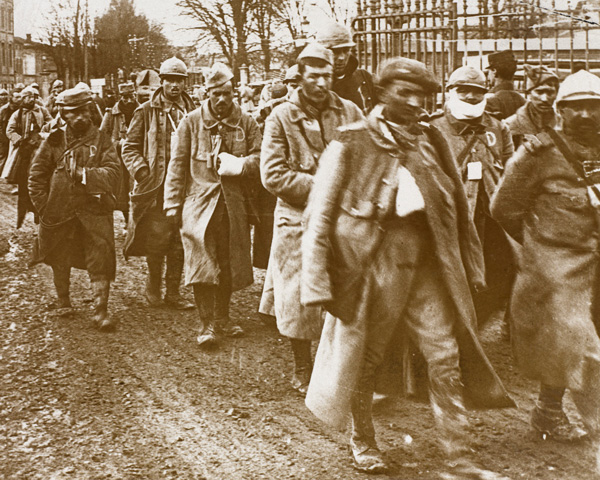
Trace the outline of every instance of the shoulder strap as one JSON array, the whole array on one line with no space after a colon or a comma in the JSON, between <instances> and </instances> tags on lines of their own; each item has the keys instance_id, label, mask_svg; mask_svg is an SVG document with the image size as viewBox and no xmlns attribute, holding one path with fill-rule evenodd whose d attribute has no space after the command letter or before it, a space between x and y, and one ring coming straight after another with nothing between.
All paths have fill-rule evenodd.
<instances>
[{"instance_id":1,"label":"shoulder strap","mask_svg":"<svg viewBox=\"0 0 600 480\"><path fill-rule=\"evenodd\" d=\"M588 186L593 185L593 182L586 176L582 166L576 159L575 154L571 150L567 144L563 139L554 129L550 128L545 128L544 132L545 131L552 140L555 145L573 169L584 181Z\"/></svg>"},{"instance_id":2,"label":"shoulder strap","mask_svg":"<svg viewBox=\"0 0 600 480\"><path fill-rule=\"evenodd\" d=\"M458 168L462 168L462 163L474 145L477 140L477 135L473 133L466 145L461 151L458 156L457 155L456 161Z\"/></svg>"}]
</instances>

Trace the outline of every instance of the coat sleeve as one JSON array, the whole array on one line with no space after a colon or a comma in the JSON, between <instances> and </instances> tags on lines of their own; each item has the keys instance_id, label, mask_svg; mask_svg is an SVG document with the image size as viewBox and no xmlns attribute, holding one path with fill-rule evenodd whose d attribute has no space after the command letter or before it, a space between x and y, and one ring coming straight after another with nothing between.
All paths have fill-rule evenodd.
<instances>
[{"instance_id":1,"label":"coat sleeve","mask_svg":"<svg viewBox=\"0 0 600 480\"><path fill-rule=\"evenodd\" d=\"M116 195L119 188L121 176L121 165L114 145L107 135L102 143L102 152L97 166L85 167L86 182L85 186L86 192L91 194L104 193L111 193Z\"/></svg>"},{"instance_id":2,"label":"coat sleeve","mask_svg":"<svg viewBox=\"0 0 600 480\"><path fill-rule=\"evenodd\" d=\"M143 106L135 111L128 129L127 136L122 148L121 154L124 163L131 176L135 178L137 171L144 166L150 169L148 161L143 157L146 133L145 116Z\"/></svg>"},{"instance_id":3,"label":"coat sleeve","mask_svg":"<svg viewBox=\"0 0 600 480\"><path fill-rule=\"evenodd\" d=\"M502 154L502 163L505 165L508 160L513 156L514 152L514 144L511 132L509 127L503 122L501 122L502 149L501 156Z\"/></svg>"},{"instance_id":4,"label":"coat sleeve","mask_svg":"<svg viewBox=\"0 0 600 480\"><path fill-rule=\"evenodd\" d=\"M51 146L51 140L44 140L34 156L31 163L28 180L28 189L31 200L36 210L39 214L43 214L48 201L50 182L55 166L55 161L52 156L54 150Z\"/></svg>"},{"instance_id":5,"label":"coat sleeve","mask_svg":"<svg viewBox=\"0 0 600 480\"><path fill-rule=\"evenodd\" d=\"M506 169L491 200L490 210L492 216L510 236L520 243L522 242L522 233L523 221L531 206L536 195L537 185L536 169L544 167L538 167L539 152L535 155L529 152L525 147L521 146L507 164ZM544 148L544 152L549 151Z\"/></svg>"},{"instance_id":6,"label":"coat sleeve","mask_svg":"<svg viewBox=\"0 0 600 480\"><path fill-rule=\"evenodd\" d=\"M343 144L337 141L332 141L321 157L318 170L314 178L314 184L305 213L306 225L302 240L301 304L310 305L324 304L333 300L333 294L331 280L329 273L330 253L330 244L329 240L335 219L334 216L339 204L339 196L342 186L345 172L344 149Z\"/></svg>"},{"instance_id":7,"label":"coat sleeve","mask_svg":"<svg viewBox=\"0 0 600 480\"><path fill-rule=\"evenodd\" d=\"M108 111L107 111L104 116L101 123L100 130L109 136L112 136L113 122L113 117L112 112Z\"/></svg>"},{"instance_id":8,"label":"coat sleeve","mask_svg":"<svg viewBox=\"0 0 600 480\"><path fill-rule=\"evenodd\" d=\"M6 130L6 134L11 143L16 144L22 139L22 135L18 133L19 127L18 123L19 123L18 119L21 118L19 114L20 110L16 110L11 116L8 122Z\"/></svg>"},{"instance_id":9,"label":"coat sleeve","mask_svg":"<svg viewBox=\"0 0 600 480\"><path fill-rule=\"evenodd\" d=\"M248 154L244 159L244 163L242 173L242 175L257 178L260 174L260 154L262 138L259 126L254 118L248 116L245 132L246 138L247 140Z\"/></svg>"},{"instance_id":10,"label":"coat sleeve","mask_svg":"<svg viewBox=\"0 0 600 480\"><path fill-rule=\"evenodd\" d=\"M190 117L186 117L180 123L177 129L177 133L171 146L171 157L168 166L164 188L164 210L175 208L181 209L184 199L186 182L191 160L192 136L192 131L190 123Z\"/></svg>"},{"instance_id":11,"label":"coat sleeve","mask_svg":"<svg viewBox=\"0 0 600 480\"><path fill-rule=\"evenodd\" d=\"M290 148L282 122L275 111L267 118L260 157L260 172L263 185L273 195L292 205L301 207L305 206L312 187L313 179L311 174L294 170L290 166L288 162L288 155L290 155Z\"/></svg>"}]
</instances>

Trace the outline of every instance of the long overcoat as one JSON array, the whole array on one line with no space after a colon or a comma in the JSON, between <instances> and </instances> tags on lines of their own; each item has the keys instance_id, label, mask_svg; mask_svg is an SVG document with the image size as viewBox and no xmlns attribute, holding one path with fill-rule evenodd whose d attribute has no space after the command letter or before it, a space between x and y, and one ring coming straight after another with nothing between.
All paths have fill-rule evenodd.
<instances>
[{"instance_id":1,"label":"long overcoat","mask_svg":"<svg viewBox=\"0 0 600 480\"><path fill-rule=\"evenodd\" d=\"M544 128L553 128L558 122L557 116L553 111L549 119L545 118L536 118L534 111L529 101L522 106L511 116L504 120L512 135L515 148L518 148L526 137L531 135L535 135L542 132Z\"/></svg>"},{"instance_id":2,"label":"long overcoat","mask_svg":"<svg viewBox=\"0 0 600 480\"><path fill-rule=\"evenodd\" d=\"M87 134L78 140L70 137L64 129L55 129L43 142L32 161L29 177L29 192L33 203L40 216L40 222L37 242L32 263L44 262L53 251L67 245L73 249L72 242L65 242L66 237L71 234L72 220L77 219L87 232L86 238L91 242L85 247L93 250L95 255L100 257L107 276L114 279L116 264L113 223L113 211L121 173L119 161L112 140L95 126L91 126ZM73 157L73 161L85 169L85 184L73 181L67 170L69 157ZM83 255L72 251L70 257L74 259L83 259ZM85 263L75 263L73 267L86 269Z\"/></svg>"},{"instance_id":3,"label":"long overcoat","mask_svg":"<svg viewBox=\"0 0 600 480\"><path fill-rule=\"evenodd\" d=\"M204 101L202 106L183 120L178 128L166 179L164 209L180 208L182 216L181 233L185 257L185 284L201 283L218 284L219 272L216 255L216 246L207 242L207 229L220 197L224 198L228 211L230 238L229 249L233 291L243 288L253 283L250 235L244 185L259 176L259 154L261 142L260 130L255 120L234 103L231 115L218 121L210 111L208 101ZM221 140L221 152L227 146L227 152L238 157L243 164L242 174L238 176L218 176L214 160L219 136Z\"/></svg>"},{"instance_id":4,"label":"long overcoat","mask_svg":"<svg viewBox=\"0 0 600 480\"><path fill-rule=\"evenodd\" d=\"M320 115L311 109L296 90L289 101L276 107L267 120L261 152L261 176L263 184L268 191L278 198L274 216L274 231L268 269L260 309L261 313L276 315L279 332L292 338L309 339L319 339L322 327L322 314L320 308L302 306L300 302L300 289L302 218L320 156L327 144L336 137L338 127L358 120L363 117L358 107L350 101L342 99L331 91L328 106Z\"/></svg>"},{"instance_id":5,"label":"long overcoat","mask_svg":"<svg viewBox=\"0 0 600 480\"><path fill-rule=\"evenodd\" d=\"M321 337L306 401L307 406L321 419L337 427L344 427L360 370L368 328L376 328L376 319L368 319L370 291L379 288L377 278L370 269L385 231L382 223L394 210L398 187L397 172L400 164L404 165L413 176L424 200L426 217L439 265L439 272L452 299L457 315L456 334L460 350L462 372L466 398L472 406L508 406L512 403L477 339L475 315L469 287L483 284L483 262L479 240L468 214L467 203L455 162L442 136L434 127L426 126L426 133L419 136L418 145L439 161L435 164L423 162L417 151L405 160L400 146L383 131L375 109L366 121L349 127L343 132L339 142L333 142L323 155L307 210L307 226L303 241L302 302L306 304L323 304L329 313Z\"/></svg>"},{"instance_id":6,"label":"long overcoat","mask_svg":"<svg viewBox=\"0 0 600 480\"><path fill-rule=\"evenodd\" d=\"M598 298L599 212L592 208L583 181L546 134L539 134L543 147L529 151L522 145L509 162L504 176L492 201L492 214L512 237L521 244L518 261L519 267L510 304L512 348L517 365L528 376L550 386L595 392L596 407L600 409L600 340L596 331L600 325L597 307ZM579 151L576 143L563 136L573 152ZM600 147L591 156L597 162Z\"/></svg>"},{"instance_id":7,"label":"long overcoat","mask_svg":"<svg viewBox=\"0 0 600 480\"><path fill-rule=\"evenodd\" d=\"M138 228L140 221L144 215L155 203L160 190L163 186L170 154L171 137L174 133L169 120L162 101L162 86L154 92L151 99L140 106L135 112L128 129L127 138L122 147L122 159L130 174L134 179L138 170L144 166L149 168L149 176L141 182L135 182L130 196L131 214L124 246L124 256L142 256L147 254L141 245L144 243ZM190 112L196 108L191 97L183 91L182 98L185 105L186 111Z\"/></svg>"}]
</instances>

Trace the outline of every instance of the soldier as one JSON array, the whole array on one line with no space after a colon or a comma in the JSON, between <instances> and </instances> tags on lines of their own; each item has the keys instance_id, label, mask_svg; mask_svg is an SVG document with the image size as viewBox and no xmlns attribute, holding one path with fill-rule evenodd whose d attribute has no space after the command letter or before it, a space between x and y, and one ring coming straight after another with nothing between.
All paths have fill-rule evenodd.
<instances>
[{"instance_id":1,"label":"soldier","mask_svg":"<svg viewBox=\"0 0 600 480\"><path fill-rule=\"evenodd\" d=\"M541 133L546 127L554 129L558 119L553 107L558 92L559 82L558 76L543 66L535 66L523 65L527 77L526 84L527 100L526 104L519 108L516 113L505 120L512 134L515 148L521 144L525 136Z\"/></svg>"},{"instance_id":2,"label":"soldier","mask_svg":"<svg viewBox=\"0 0 600 480\"><path fill-rule=\"evenodd\" d=\"M523 373L541 383L539 397L531 416L531 425L540 435L561 441L580 440L586 433L570 422L561 405L565 389L569 389L589 434L598 434L600 425L600 339L597 332L599 316L598 305L598 253L600 246L598 229L600 169L600 79L587 71L582 70L566 78L559 88L555 104L562 124L560 129L549 129L526 140L509 162L505 173L492 200L491 213L511 236L520 244L519 267L511 299L511 335L514 358Z\"/></svg>"},{"instance_id":3,"label":"soldier","mask_svg":"<svg viewBox=\"0 0 600 480\"><path fill-rule=\"evenodd\" d=\"M167 174L164 205L167 217L177 226L181 225L181 233L184 240L186 283L193 286L194 296L202 324L197 340L200 345L213 345L221 332L229 336L243 335L243 329L228 317L231 293L253 283L250 236L244 192L244 186L253 178L258 179L258 160L261 138L258 126L251 116L243 112L234 99L233 74L224 64L215 63L206 80L208 99L196 110L183 120L178 129Z\"/></svg>"},{"instance_id":4,"label":"soldier","mask_svg":"<svg viewBox=\"0 0 600 480\"><path fill-rule=\"evenodd\" d=\"M171 142L180 121L190 112L195 109L192 99L184 90L184 82L188 75L186 65L175 56L163 62L160 69L161 85L154 93L151 99L135 110L122 151L123 161L134 180L134 184L131 196L131 214L124 246L124 256L146 256L148 275L146 282L145 296L150 306L155 307L165 304L176 309L189 309L195 307L180 295L180 286L184 260L181 239L178 228L163 213L164 182L171 153ZM166 256L166 295L163 301L161 292L163 261Z\"/></svg>"},{"instance_id":5,"label":"soldier","mask_svg":"<svg viewBox=\"0 0 600 480\"><path fill-rule=\"evenodd\" d=\"M1 172L9 152L10 141L6 135L6 129L8 125L8 122L13 113L19 109L21 102L21 96L19 91L11 90L8 103L0 108L0 170Z\"/></svg>"},{"instance_id":6,"label":"soldier","mask_svg":"<svg viewBox=\"0 0 600 480\"><path fill-rule=\"evenodd\" d=\"M52 117L55 118L58 113L59 108L56 104L56 99L59 94L65 89L63 80L58 79L53 82L48 100L47 99L46 107Z\"/></svg>"},{"instance_id":7,"label":"soldier","mask_svg":"<svg viewBox=\"0 0 600 480\"><path fill-rule=\"evenodd\" d=\"M51 118L46 109L41 107L35 103L36 91L30 86L21 91L21 107L10 116L6 130L6 135L14 147L19 149L17 154L19 158L14 164L13 175L7 173L9 182L16 184L18 188L17 229L21 226L28 211L35 212L29 196L27 185L28 174L31 160L42 140L40 133L42 128Z\"/></svg>"},{"instance_id":8,"label":"soldier","mask_svg":"<svg viewBox=\"0 0 600 480\"><path fill-rule=\"evenodd\" d=\"M503 172L504 165L514 152L511 135L508 127L485 112L486 96L485 76L482 71L466 65L453 72L448 81L448 94L443 111L433 116L431 123L439 129L445 137L458 164L459 170L466 192L469 205L469 213L476 226L483 248L486 272L487 289L476 294L474 299L479 325L483 324L491 315L503 307L509 295L514 275L514 268L512 252L504 232L490 216L489 209L490 199Z\"/></svg>"},{"instance_id":9,"label":"soldier","mask_svg":"<svg viewBox=\"0 0 600 480\"><path fill-rule=\"evenodd\" d=\"M118 85L119 93L121 98L111 109L107 109L100 127L100 130L110 136L115 143L120 159L122 146L125 141L127 134L127 130L131 121L134 112L139 106L135 98L135 85L130 82ZM129 217L129 206L130 176L124 164L122 162L122 170L121 183L117 197L117 205L116 209L122 211L126 223Z\"/></svg>"},{"instance_id":10,"label":"soldier","mask_svg":"<svg viewBox=\"0 0 600 480\"><path fill-rule=\"evenodd\" d=\"M0 108L8 103L9 99L9 92L4 88L0 88Z\"/></svg>"},{"instance_id":11,"label":"soldier","mask_svg":"<svg viewBox=\"0 0 600 480\"><path fill-rule=\"evenodd\" d=\"M489 90L486 109L491 115L500 120L507 118L515 113L526 101L514 88L513 78L517 68L517 62L512 51L507 50L488 55L488 66L486 70Z\"/></svg>"},{"instance_id":12,"label":"soldier","mask_svg":"<svg viewBox=\"0 0 600 480\"><path fill-rule=\"evenodd\" d=\"M283 81L282 79L283 84L287 86L288 90L288 96L299 87L300 77L298 71L298 67L296 63L287 69Z\"/></svg>"},{"instance_id":13,"label":"soldier","mask_svg":"<svg viewBox=\"0 0 600 480\"><path fill-rule=\"evenodd\" d=\"M355 46L350 31L343 25L331 22L324 28L318 30L316 40L331 51L334 57L334 73L332 90L342 98L353 101L365 115L372 109L376 102L375 91L371 74L365 70L358 67L358 60L351 52L351 48Z\"/></svg>"},{"instance_id":14,"label":"soldier","mask_svg":"<svg viewBox=\"0 0 600 480\"><path fill-rule=\"evenodd\" d=\"M268 315L275 313L280 333L290 338L295 364L292 386L299 391L305 394L312 368L311 342L320 338L322 323L322 310L317 307L303 308L300 303L300 289L302 218L320 155L330 141L334 140L338 127L362 118L360 111L352 102L342 99L331 90L334 58L331 52L319 44L308 44L298 57L298 62L301 84L288 101L275 108L267 120L261 151L261 176L264 187L277 198L274 233L265 286L261 301L260 313Z\"/></svg>"},{"instance_id":15,"label":"soldier","mask_svg":"<svg viewBox=\"0 0 600 480\"><path fill-rule=\"evenodd\" d=\"M67 128L54 130L44 142L33 160L29 177L29 189L32 200L41 218L33 263L46 263L52 267L59 308L70 309L70 271L72 267L88 270L93 293L93 320L100 330L112 330L116 325L116 319L109 316L107 311L110 283L115 278L116 264L113 225L113 212L120 173L119 161L111 139L92 124L90 106L93 101L90 90L72 89L64 92L61 98L60 114Z\"/></svg>"},{"instance_id":16,"label":"soldier","mask_svg":"<svg viewBox=\"0 0 600 480\"><path fill-rule=\"evenodd\" d=\"M302 304L313 307L323 305L328 311L305 404L321 419L336 426L343 425L350 410L352 417L351 449L355 468L372 474L386 470L387 465L376 441L371 409L377 371L390 348L397 351L408 337L415 342L427 364L430 397L441 446L448 458L451 471L443 478L499 479L504 477L477 466L471 458L467 440L467 419L462 396L478 407L514 406L477 340L475 316L470 290L483 284L483 268L480 244L469 216L468 204L455 163L442 134L434 127L420 122L426 96L436 93L439 85L425 65L411 59L395 58L382 65L378 82L381 102L364 121L342 128L339 140L331 142L321 159L306 213L307 223L302 243Z\"/></svg>"}]
</instances>

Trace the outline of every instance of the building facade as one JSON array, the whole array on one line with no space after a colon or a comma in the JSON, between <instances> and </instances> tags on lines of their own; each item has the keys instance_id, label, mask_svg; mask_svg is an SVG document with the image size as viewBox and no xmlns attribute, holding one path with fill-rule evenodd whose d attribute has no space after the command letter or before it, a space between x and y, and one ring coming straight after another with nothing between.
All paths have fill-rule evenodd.
<instances>
[{"instance_id":1,"label":"building facade","mask_svg":"<svg viewBox=\"0 0 600 480\"><path fill-rule=\"evenodd\" d=\"M0 85L5 88L9 88L14 84L15 78L15 57L14 24L14 4L13 0L0 0Z\"/></svg>"}]
</instances>

